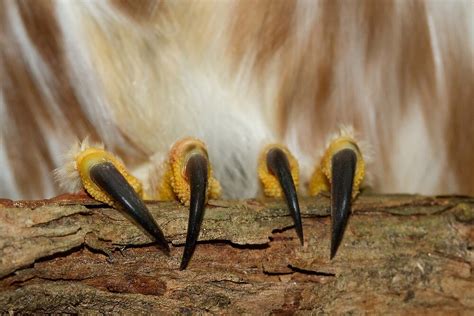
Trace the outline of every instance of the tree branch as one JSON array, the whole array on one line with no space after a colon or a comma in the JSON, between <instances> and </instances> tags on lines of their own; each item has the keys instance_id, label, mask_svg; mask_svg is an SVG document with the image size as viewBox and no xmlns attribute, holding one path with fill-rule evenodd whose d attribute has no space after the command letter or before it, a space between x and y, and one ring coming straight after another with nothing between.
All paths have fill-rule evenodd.
<instances>
[{"instance_id":1,"label":"tree branch","mask_svg":"<svg viewBox=\"0 0 474 316\"><path fill-rule=\"evenodd\" d=\"M474 234L474 198L464 197L379 196L375 195L360 196L355 203L343 242L334 260L329 260L330 223L328 198L323 196L300 201L306 245L300 246L285 204L275 200L211 201L207 207L198 246L187 270L179 271L188 218L187 209L177 203L149 202L148 207L173 246L170 258L163 255L148 236L121 213L80 195L76 196L61 196L51 200L37 201L18 201L0 200L0 312L138 312L185 313L189 311L260 314L264 312L283 313L298 311L337 313L357 311L398 312L463 312L474 308L473 278L472 274Z\"/></svg>"}]
</instances>

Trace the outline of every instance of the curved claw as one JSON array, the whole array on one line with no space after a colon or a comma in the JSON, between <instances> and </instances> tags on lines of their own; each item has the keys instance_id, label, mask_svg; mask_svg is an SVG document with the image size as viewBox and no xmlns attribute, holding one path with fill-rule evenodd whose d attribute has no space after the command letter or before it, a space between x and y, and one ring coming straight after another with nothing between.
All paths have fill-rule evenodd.
<instances>
[{"instance_id":1,"label":"curved claw","mask_svg":"<svg viewBox=\"0 0 474 316\"><path fill-rule=\"evenodd\" d=\"M204 213L204 207L206 199L206 193L208 182L208 163L207 158L200 154L191 155L186 164L186 175L190 184L191 197L190 198L190 211L188 223L188 227L185 247L180 267L180 270L184 270L187 266L194 252L197 242Z\"/></svg>"},{"instance_id":2,"label":"curved claw","mask_svg":"<svg viewBox=\"0 0 474 316\"><path fill-rule=\"evenodd\" d=\"M331 210L332 222L331 251L330 257L332 259L335 255L342 240L349 215L351 209L352 193L354 177L357 160L357 154L351 149L345 148L333 155L332 160Z\"/></svg>"},{"instance_id":3,"label":"curved claw","mask_svg":"<svg viewBox=\"0 0 474 316\"><path fill-rule=\"evenodd\" d=\"M151 235L155 238L161 248L169 255L170 248L162 232L144 204L137 194L123 176L111 162L103 162L95 165L90 168L90 177L95 184L110 195L114 201L142 227Z\"/></svg>"},{"instance_id":4,"label":"curved claw","mask_svg":"<svg viewBox=\"0 0 474 316\"><path fill-rule=\"evenodd\" d=\"M295 224L296 231L302 246L304 243L303 231L301 217L297 195L295 185L292 177L288 160L284 152L278 148L273 148L267 152L267 166L269 171L278 178L281 187L284 193L291 213Z\"/></svg>"}]
</instances>

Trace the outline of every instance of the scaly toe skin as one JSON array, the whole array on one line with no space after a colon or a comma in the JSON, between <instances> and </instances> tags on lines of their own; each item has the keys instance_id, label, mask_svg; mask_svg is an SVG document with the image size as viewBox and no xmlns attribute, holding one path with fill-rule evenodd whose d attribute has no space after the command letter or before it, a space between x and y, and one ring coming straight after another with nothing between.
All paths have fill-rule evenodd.
<instances>
[{"instance_id":1,"label":"scaly toe skin","mask_svg":"<svg viewBox=\"0 0 474 316\"><path fill-rule=\"evenodd\" d=\"M123 163L102 148L90 147L83 149L78 153L74 157L73 167L80 178L82 185L88 193L97 200L114 207L123 209L129 215L144 229L155 238L159 245L167 255L169 252L169 246L161 230L153 218L145 205L138 195L141 193L141 185L138 180L129 174L124 167Z\"/></svg>"},{"instance_id":2,"label":"scaly toe skin","mask_svg":"<svg viewBox=\"0 0 474 316\"><path fill-rule=\"evenodd\" d=\"M331 191L331 205L332 227L330 258L334 257L342 240L347 223L351 208L352 199L356 197L359 192L360 185L364 177L365 169L365 164L361 152L354 139L349 135L343 134L331 142L322 159L320 165L316 170L311 178L309 191L310 195L316 195L322 191Z\"/></svg>"},{"instance_id":3,"label":"scaly toe skin","mask_svg":"<svg viewBox=\"0 0 474 316\"><path fill-rule=\"evenodd\" d=\"M217 198L220 194L220 186L218 182L212 175L212 169L208 157L207 150L203 142L199 140L191 138L186 138L177 142L171 149L166 173L158 189L158 196L162 199L171 199L175 198L185 205L189 205L189 216L185 248L180 266L180 270L185 270L195 250L204 213L205 205L209 198Z\"/></svg>"},{"instance_id":4,"label":"scaly toe skin","mask_svg":"<svg viewBox=\"0 0 474 316\"><path fill-rule=\"evenodd\" d=\"M301 217L296 188L298 184L299 172L298 163L286 147L279 145L269 145L263 150L259 160L258 174L263 186L263 189L266 196L280 198L284 194L290 211L294 221L297 234L302 246L304 243L304 238Z\"/></svg>"}]
</instances>

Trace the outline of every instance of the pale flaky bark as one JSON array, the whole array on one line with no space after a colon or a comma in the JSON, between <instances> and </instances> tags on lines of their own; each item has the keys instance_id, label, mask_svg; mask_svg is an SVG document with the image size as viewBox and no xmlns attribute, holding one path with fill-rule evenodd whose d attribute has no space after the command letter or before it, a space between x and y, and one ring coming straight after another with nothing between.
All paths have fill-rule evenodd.
<instances>
[{"instance_id":1,"label":"pale flaky bark","mask_svg":"<svg viewBox=\"0 0 474 316\"><path fill-rule=\"evenodd\" d=\"M139 228L119 212L81 196L63 196L52 200L24 202L0 201L0 312L171 313L201 312L239 314L310 312L319 313L369 312L412 313L453 312L468 313L474 309L474 280L472 274L474 234L474 199L467 197L439 197L362 195L357 199L341 246L335 259L329 261L330 222L328 197L301 199L305 244L301 246L292 225L292 221L283 202L270 200L226 201L210 201L206 212L198 246L187 270L178 271L187 225L187 209L175 203L148 202L149 209L172 244L171 256L166 257Z\"/></svg>"}]
</instances>

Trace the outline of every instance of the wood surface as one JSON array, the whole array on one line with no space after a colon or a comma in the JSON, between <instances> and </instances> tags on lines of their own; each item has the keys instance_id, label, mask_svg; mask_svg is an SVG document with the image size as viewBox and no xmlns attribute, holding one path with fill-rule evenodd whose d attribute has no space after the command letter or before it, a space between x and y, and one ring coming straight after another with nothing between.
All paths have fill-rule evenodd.
<instances>
[{"instance_id":1,"label":"wood surface","mask_svg":"<svg viewBox=\"0 0 474 316\"><path fill-rule=\"evenodd\" d=\"M225 314L346 314L384 313L397 314L471 314L474 309L474 279L472 274L474 255L474 198L458 196L430 197L407 195L365 195L357 197L343 241L335 258L329 261L330 221L328 196L300 199L306 245L300 245L284 202L275 200L210 201L207 207L197 248L187 270L178 271L187 227L188 210L177 203L151 202L147 205L171 244L171 256L165 256L145 233L119 211L98 203L83 195L64 195L50 200L34 201L0 200L0 313L62 313Z\"/></svg>"}]
</instances>

